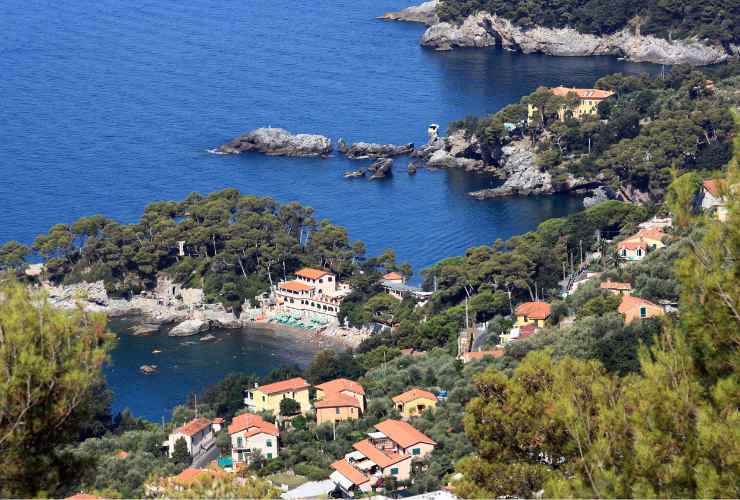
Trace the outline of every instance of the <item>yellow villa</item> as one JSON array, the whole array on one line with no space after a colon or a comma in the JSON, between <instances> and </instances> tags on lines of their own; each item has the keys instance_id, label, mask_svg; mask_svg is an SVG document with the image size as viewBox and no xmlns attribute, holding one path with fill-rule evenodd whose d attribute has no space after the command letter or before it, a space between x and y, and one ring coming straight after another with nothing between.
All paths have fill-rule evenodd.
<instances>
[{"instance_id":1,"label":"yellow villa","mask_svg":"<svg viewBox=\"0 0 740 500\"><path fill-rule=\"evenodd\" d=\"M564 121L568 115L576 119L580 119L584 116L597 115L598 108L598 104L614 94L614 92L599 89L571 88L560 86L550 89L551 94L562 97L567 97L570 93L574 94L577 100L577 105L573 108L566 109L563 105L558 111L559 120ZM534 121L537 110L537 107L530 104L528 106L528 123L530 124Z\"/></svg>"},{"instance_id":2,"label":"yellow villa","mask_svg":"<svg viewBox=\"0 0 740 500\"><path fill-rule=\"evenodd\" d=\"M363 386L356 382L345 378L339 378L315 386L316 392L316 400L314 404L316 416L316 420L318 424L335 421L354 420L358 419L364 411L365 405L365 392Z\"/></svg>"},{"instance_id":3,"label":"yellow villa","mask_svg":"<svg viewBox=\"0 0 740 500\"><path fill-rule=\"evenodd\" d=\"M395 407L402 416L406 418L419 415L428 408L435 408L438 400L434 394L425 390L414 388L392 398Z\"/></svg>"},{"instance_id":4,"label":"yellow villa","mask_svg":"<svg viewBox=\"0 0 740 500\"><path fill-rule=\"evenodd\" d=\"M280 411L280 402L284 399L289 398L294 400L299 403L301 409L301 413L305 415L311 408L309 396L310 384L304 379L300 377L294 378L248 389L245 396L245 404L251 411L258 412L272 412L273 415L279 415Z\"/></svg>"},{"instance_id":5,"label":"yellow villa","mask_svg":"<svg viewBox=\"0 0 740 500\"><path fill-rule=\"evenodd\" d=\"M515 327L519 327L532 324L539 328L544 327L546 321L549 317L551 313L551 306L547 303L539 301L521 303L515 310L516 318Z\"/></svg>"}]
</instances>

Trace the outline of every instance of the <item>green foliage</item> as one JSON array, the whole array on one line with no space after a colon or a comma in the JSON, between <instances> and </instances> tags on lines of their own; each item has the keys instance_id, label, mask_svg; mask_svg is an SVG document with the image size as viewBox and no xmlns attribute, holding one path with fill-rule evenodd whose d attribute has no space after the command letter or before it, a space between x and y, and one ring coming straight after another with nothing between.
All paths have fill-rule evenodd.
<instances>
[{"instance_id":1,"label":"green foliage","mask_svg":"<svg viewBox=\"0 0 740 500\"><path fill-rule=\"evenodd\" d=\"M280 416L291 416L299 414L301 410L300 404L296 400L289 398L283 398L280 402Z\"/></svg>"},{"instance_id":2,"label":"green foliage","mask_svg":"<svg viewBox=\"0 0 740 500\"><path fill-rule=\"evenodd\" d=\"M338 378L358 379L364 372L355 358L351 350L340 352L329 349L321 351L315 355L311 363L305 371L305 376L308 381L315 385Z\"/></svg>"},{"instance_id":3,"label":"green foliage","mask_svg":"<svg viewBox=\"0 0 740 500\"><path fill-rule=\"evenodd\" d=\"M0 495L5 496L27 496L46 491L52 496L68 466L57 452L61 446L90 432L90 425L100 411L99 400L102 384L101 368L113 344L113 335L108 332L104 316L79 310L65 311L52 308L43 293L29 290L12 279L0 283L0 415ZM105 403L110 401L103 399L103 413L107 410Z\"/></svg>"},{"instance_id":4,"label":"green foliage","mask_svg":"<svg viewBox=\"0 0 740 500\"><path fill-rule=\"evenodd\" d=\"M230 308L238 308L245 299L252 299L276 280L305 265L325 267L343 276L353 273L355 259L363 257L364 246L349 242L346 230L325 221L315 222L312 209L293 203L281 205L269 198L241 195L236 189L227 189L205 196L193 193L181 202L159 202L148 205L138 224L120 224L100 216L83 217L71 225L59 224L36 238L33 248L45 261L48 276L52 281L69 283L103 279L110 294L125 296L153 287L158 273L165 272L186 286L203 287L207 300L220 302ZM23 249L6 242L0 254L0 267L18 264L18 256L25 257ZM184 255L179 255L179 241L184 241Z\"/></svg>"},{"instance_id":5,"label":"green foliage","mask_svg":"<svg viewBox=\"0 0 740 500\"><path fill-rule=\"evenodd\" d=\"M188 450L187 443L183 437L180 437L175 443L171 459L174 464L180 467L185 467L190 465L192 460L191 456Z\"/></svg>"},{"instance_id":6,"label":"green foliage","mask_svg":"<svg viewBox=\"0 0 740 500\"><path fill-rule=\"evenodd\" d=\"M583 33L598 34L608 34L627 28L631 30L638 29L644 34L651 34L668 39L696 37L720 44L738 43L740 39L740 30L737 26L738 5L730 0L712 0L703 4L700 8L688 1L658 2L654 1L622 0L613 1L599 0L533 0L526 3L507 2L503 0L443 0L438 3L437 13L441 21L460 22L466 17L479 11L485 11L501 16L526 29L541 26L556 28L572 27Z\"/></svg>"}]
</instances>

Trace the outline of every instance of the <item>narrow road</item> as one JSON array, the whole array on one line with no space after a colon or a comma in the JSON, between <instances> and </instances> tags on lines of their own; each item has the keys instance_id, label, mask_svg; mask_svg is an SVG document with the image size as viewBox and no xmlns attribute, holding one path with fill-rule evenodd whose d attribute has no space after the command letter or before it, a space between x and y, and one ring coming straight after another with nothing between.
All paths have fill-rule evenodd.
<instances>
[{"instance_id":1,"label":"narrow road","mask_svg":"<svg viewBox=\"0 0 740 500\"><path fill-rule=\"evenodd\" d=\"M191 467L196 468L203 468L209 464L213 460L217 459L219 455L219 449L214 442L212 446L206 451L200 454L196 457L193 460Z\"/></svg>"}]
</instances>

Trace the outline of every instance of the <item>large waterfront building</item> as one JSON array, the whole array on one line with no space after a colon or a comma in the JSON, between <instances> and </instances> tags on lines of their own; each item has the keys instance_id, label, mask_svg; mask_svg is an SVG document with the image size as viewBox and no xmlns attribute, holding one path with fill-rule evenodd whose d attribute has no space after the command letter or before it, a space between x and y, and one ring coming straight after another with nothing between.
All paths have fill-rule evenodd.
<instances>
[{"instance_id":1,"label":"large waterfront building","mask_svg":"<svg viewBox=\"0 0 740 500\"><path fill-rule=\"evenodd\" d=\"M316 318L329 321L336 321L342 301L352 291L348 285L339 283L335 275L327 271L310 268L303 268L295 273L295 279L280 282L276 287L274 292L275 298L275 306L278 312L282 312L305 319Z\"/></svg>"}]
</instances>

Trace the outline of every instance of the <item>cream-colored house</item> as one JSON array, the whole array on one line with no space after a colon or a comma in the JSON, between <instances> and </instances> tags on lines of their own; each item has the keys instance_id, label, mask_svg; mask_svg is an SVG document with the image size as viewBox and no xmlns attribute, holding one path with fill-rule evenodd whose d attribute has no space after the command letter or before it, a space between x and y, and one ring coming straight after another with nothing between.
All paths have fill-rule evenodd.
<instances>
[{"instance_id":1,"label":"cream-colored house","mask_svg":"<svg viewBox=\"0 0 740 500\"><path fill-rule=\"evenodd\" d=\"M209 450L215 444L214 433L212 427L212 421L206 418L201 417L191 420L182 426L177 428L170 433L168 439L168 454L171 458L174 452L175 446L179 439L184 439L191 457L196 458Z\"/></svg>"},{"instance_id":2,"label":"cream-colored house","mask_svg":"<svg viewBox=\"0 0 740 500\"><path fill-rule=\"evenodd\" d=\"M292 399L299 403L301 408L301 413L305 415L311 408L309 394L310 384L303 378L298 377L248 389L245 392L245 398L244 402L248 409L255 412L270 412L276 416L280 414L280 403L283 399L288 398Z\"/></svg>"},{"instance_id":3,"label":"cream-colored house","mask_svg":"<svg viewBox=\"0 0 740 500\"><path fill-rule=\"evenodd\" d=\"M596 116L598 112L598 104L614 94L615 92L597 89L577 88L571 88L560 86L549 89L551 93L557 96L566 97L571 93L577 100L577 105L573 108L561 107L558 111L558 116L560 121L564 121L566 117L571 116L576 119L580 119L585 116ZM528 125L534 123L538 107L528 104Z\"/></svg>"},{"instance_id":4,"label":"cream-colored house","mask_svg":"<svg viewBox=\"0 0 740 500\"><path fill-rule=\"evenodd\" d=\"M276 425L264 420L261 416L249 413L245 413L235 416L228 428L231 444L231 456L234 464L249 463L257 452L266 459L271 459L279 456L279 431Z\"/></svg>"},{"instance_id":5,"label":"cream-colored house","mask_svg":"<svg viewBox=\"0 0 740 500\"><path fill-rule=\"evenodd\" d=\"M632 292L632 287L630 283L620 282L616 282L609 280L607 280L599 284L600 289L606 290L614 294L619 295L628 295Z\"/></svg>"},{"instance_id":6,"label":"cream-colored house","mask_svg":"<svg viewBox=\"0 0 740 500\"><path fill-rule=\"evenodd\" d=\"M666 247L662 240L666 235L660 228L646 228L640 230L635 234L618 243L617 248L619 256L623 259L630 261L638 261L643 259L651 251Z\"/></svg>"},{"instance_id":7,"label":"cream-colored house","mask_svg":"<svg viewBox=\"0 0 740 500\"><path fill-rule=\"evenodd\" d=\"M400 481L411 479L411 465L414 460L421 459L433 451L437 443L407 423L399 420L385 420L375 426L376 431L368 433L367 438L353 445L354 451L330 465L334 471L330 477L346 496L369 493L376 487L381 485L384 477L393 477Z\"/></svg>"},{"instance_id":8,"label":"cream-colored house","mask_svg":"<svg viewBox=\"0 0 740 500\"><path fill-rule=\"evenodd\" d=\"M701 208L710 211L714 211L717 219L723 222L727 219L728 212L726 204L726 200L722 192L723 187L723 181L718 179L703 180L701 192Z\"/></svg>"},{"instance_id":9,"label":"cream-colored house","mask_svg":"<svg viewBox=\"0 0 740 500\"><path fill-rule=\"evenodd\" d=\"M413 388L392 398L395 407L402 416L407 418L420 415L427 409L435 409L438 401L438 399L435 394L425 390Z\"/></svg>"},{"instance_id":10,"label":"cream-colored house","mask_svg":"<svg viewBox=\"0 0 740 500\"><path fill-rule=\"evenodd\" d=\"M335 275L327 271L310 268L303 268L295 273L295 280L281 281L275 289L275 303L278 311L305 319L317 318L329 321L336 321L342 301L352 291L348 285L339 284Z\"/></svg>"}]
</instances>

